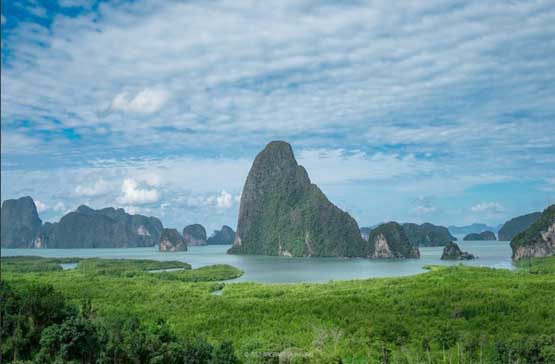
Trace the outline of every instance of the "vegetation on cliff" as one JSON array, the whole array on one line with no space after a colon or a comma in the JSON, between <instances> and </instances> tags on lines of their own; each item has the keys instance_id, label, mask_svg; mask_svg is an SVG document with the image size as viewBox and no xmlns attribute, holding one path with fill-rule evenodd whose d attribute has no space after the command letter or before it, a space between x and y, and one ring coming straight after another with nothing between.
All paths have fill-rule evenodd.
<instances>
[{"instance_id":1,"label":"vegetation on cliff","mask_svg":"<svg viewBox=\"0 0 555 364\"><path fill-rule=\"evenodd\" d=\"M305 169L297 164L291 147L287 142L275 141L270 143L257 155L248 175L241 197L238 226L235 242L229 253L246 254L300 256L344 256L348 257L365 256L366 243L361 237L357 223L350 215L331 203L317 186L312 184Z\"/></svg>"},{"instance_id":2,"label":"vegetation on cliff","mask_svg":"<svg viewBox=\"0 0 555 364\"><path fill-rule=\"evenodd\" d=\"M535 212L528 214L524 215L513 218L505 222L498 232L498 239L502 241L510 241L517 235L531 226L534 222L540 218L542 212Z\"/></svg>"},{"instance_id":3,"label":"vegetation on cliff","mask_svg":"<svg viewBox=\"0 0 555 364\"><path fill-rule=\"evenodd\" d=\"M473 241L492 240L496 240L496 238L495 234L491 231L484 231L480 233L470 233L465 236L464 235L463 241Z\"/></svg>"},{"instance_id":4,"label":"vegetation on cliff","mask_svg":"<svg viewBox=\"0 0 555 364\"><path fill-rule=\"evenodd\" d=\"M511 242L511 247L513 251L513 259L517 260L527 257L536 257L551 256L555 255L555 205L550 205L545 209L541 215L530 227L516 235Z\"/></svg>"},{"instance_id":5,"label":"vegetation on cliff","mask_svg":"<svg viewBox=\"0 0 555 364\"><path fill-rule=\"evenodd\" d=\"M449 233L449 231L446 227L434 225L430 223L424 223L420 225L412 223L403 223L403 227L408 238L412 245L425 247L432 246L444 246L448 243L457 239Z\"/></svg>"},{"instance_id":6,"label":"vegetation on cliff","mask_svg":"<svg viewBox=\"0 0 555 364\"><path fill-rule=\"evenodd\" d=\"M388 222L378 226L371 231L369 235L369 245L367 257L372 258L419 258L420 254L418 248L411 245L401 225L396 222Z\"/></svg>"}]
</instances>

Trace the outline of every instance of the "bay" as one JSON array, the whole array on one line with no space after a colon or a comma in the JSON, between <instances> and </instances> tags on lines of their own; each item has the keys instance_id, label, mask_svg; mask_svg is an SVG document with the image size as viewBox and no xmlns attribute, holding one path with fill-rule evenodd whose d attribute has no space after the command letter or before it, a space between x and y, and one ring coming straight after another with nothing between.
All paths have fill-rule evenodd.
<instances>
[{"instance_id":1,"label":"bay","mask_svg":"<svg viewBox=\"0 0 555 364\"><path fill-rule=\"evenodd\" d=\"M157 247L113 249L2 249L2 256L29 255L48 257L117 258L136 259L175 260L187 262L194 268L216 264L228 264L244 270L244 275L231 282L284 283L313 282L327 282L333 280L343 280L403 276L425 272L424 265L447 265L462 264L470 266L482 266L495 268L514 269L511 259L511 249L508 241L458 241L460 248L478 256L478 259L469 261L444 261L440 259L443 247L420 247L421 259L389 260L379 260L336 258L303 258L227 255L226 251L230 246L222 245L200 246L191 246L187 252L158 252ZM71 265L63 268L72 268Z\"/></svg>"}]
</instances>

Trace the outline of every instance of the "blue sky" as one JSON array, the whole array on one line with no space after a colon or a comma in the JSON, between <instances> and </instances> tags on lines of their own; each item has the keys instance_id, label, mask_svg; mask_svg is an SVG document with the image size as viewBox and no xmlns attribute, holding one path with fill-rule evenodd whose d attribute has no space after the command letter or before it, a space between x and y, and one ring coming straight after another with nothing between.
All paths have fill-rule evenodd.
<instances>
[{"instance_id":1,"label":"blue sky","mask_svg":"<svg viewBox=\"0 0 555 364\"><path fill-rule=\"evenodd\" d=\"M349 1L168 1L10 0L2 3L1 125L2 129L2 200L28 194L36 199L43 220L54 220L83 203L96 207L119 206L133 212L159 216L166 226L179 228L198 221L213 230L225 223L235 227L241 189L254 156L269 140L288 140L311 177L335 204L350 212L362 227L389 220L460 224L479 222L497 224L516 215L540 210L555 200L555 4L547 1Z\"/></svg>"}]
</instances>

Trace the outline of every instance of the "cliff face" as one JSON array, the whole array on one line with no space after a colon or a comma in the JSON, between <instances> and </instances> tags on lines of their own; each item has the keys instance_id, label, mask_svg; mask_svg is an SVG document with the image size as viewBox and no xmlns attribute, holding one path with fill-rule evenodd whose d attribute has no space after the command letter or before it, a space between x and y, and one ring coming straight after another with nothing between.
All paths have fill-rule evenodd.
<instances>
[{"instance_id":1,"label":"cliff face","mask_svg":"<svg viewBox=\"0 0 555 364\"><path fill-rule=\"evenodd\" d=\"M381 224L370 232L367 257L376 259L387 258L420 258L420 253L417 247L412 246L401 225L395 222L390 222L385 224Z\"/></svg>"},{"instance_id":2,"label":"cliff face","mask_svg":"<svg viewBox=\"0 0 555 364\"><path fill-rule=\"evenodd\" d=\"M0 236L1 246L7 248L30 248L34 247L36 239L41 229L42 222L38 215L34 201L31 197L28 196L17 199L6 200L2 203L0 220L1 224L1 234Z\"/></svg>"},{"instance_id":3,"label":"cliff face","mask_svg":"<svg viewBox=\"0 0 555 364\"><path fill-rule=\"evenodd\" d=\"M412 223L405 223L402 225L408 238L412 245L428 247L433 246L444 246L448 243L457 239L449 233L449 231L446 227L434 225L429 223L425 223L420 225Z\"/></svg>"},{"instance_id":4,"label":"cliff face","mask_svg":"<svg viewBox=\"0 0 555 364\"><path fill-rule=\"evenodd\" d=\"M80 206L77 210L64 215L59 222L52 225L44 236L44 241L47 248L119 248L152 246L159 243L161 233L163 226L158 218L127 214L123 209L106 208L97 211L86 206Z\"/></svg>"},{"instance_id":5,"label":"cliff face","mask_svg":"<svg viewBox=\"0 0 555 364\"><path fill-rule=\"evenodd\" d=\"M212 235L208 238L207 245L229 245L233 244L235 237L235 231L230 227L224 224L221 229L214 231Z\"/></svg>"},{"instance_id":6,"label":"cliff face","mask_svg":"<svg viewBox=\"0 0 555 364\"><path fill-rule=\"evenodd\" d=\"M504 223L498 233L499 240L506 241L510 241L517 235L521 232L527 229L535 222L540 218L542 212L535 212L530 214L524 215L511 219Z\"/></svg>"},{"instance_id":7,"label":"cliff face","mask_svg":"<svg viewBox=\"0 0 555 364\"><path fill-rule=\"evenodd\" d=\"M207 236L205 228L199 224L193 224L185 227L183 231L183 237L188 247L189 246L193 246L206 245L207 243Z\"/></svg>"},{"instance_id":8,"label":"cliff face","mask_svg":"<svg viewBox=\"0 0 555 364\"><path fill-rule=\"evenodd\" d=\"M268 144L263 151L258 154L250 170L242 192L237 230L234 245L227 253L238 254L247 254L301 256L365 256L366 243L361 237L357 223L351 216L331 203L317 186L312 184L305 169L297 164L291 147L287 142L275 141Z\"/></svg>"},{"instance_id":9,"label":"cliff face","mask_svg":"<svg viewBox=\"0 0 555 364\"><path fill-rule=\"evenodd\" d=\"M471 241L492 240L496 240L495 234L491 231L484 231L480 233L471 233L466 235L463 239L463 241Z\"/></svg>"},{"instance_id":10,"label":"cliff face","mask_svg":"<svg viewBox=\"0 0 555 364\"><path fill-rule=\"evenodd\" d=\"M474 255L467 252L463 252L456 243L452 242L449 242L449 243L445 245L441 258L443 260L471 260L476 258Z\"/></svg>"},{"instance_id":11,"label":"cliff face","mask_svg":"<svg viewBox=\"0 0 555 364\"><path fill-rule=\"evenodd\" d=\"M530 227L516 236L511 242L511 247L513 251L513 259L517 260L528 257L536 257L555 256L555 205L550 205Z\"/></svg>"},{"instance_id":12,"label":"cliff face","mask_svg":"<svg viewBox=\"0 0 555 364\"><path fill-rule=\"evenodd\" d=\"M176 229L172 229L164 228L161 233L159 248L160 251L167 252L183 251L187 251L187 246L183 238Z\"/></svg>"}]
</instances>

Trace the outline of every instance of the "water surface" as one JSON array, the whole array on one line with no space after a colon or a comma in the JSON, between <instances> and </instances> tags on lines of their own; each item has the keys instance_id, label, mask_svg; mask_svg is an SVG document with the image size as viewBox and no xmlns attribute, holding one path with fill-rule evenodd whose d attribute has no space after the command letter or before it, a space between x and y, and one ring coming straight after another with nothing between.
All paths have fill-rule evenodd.
<instances>
[{"instance_id":1,"label":"water surface","mask_svg":"<svg viewBox=\"0 0 555 364\"><path fill-rule=\"evenodd\" d=\"M239 268L245 272L243 276L232 281L239 282L250 281L269 283L315 282L326 282L332 280L342 280L400 276L416 274L424 271L423 266L432 264L443 265L463 264L471 266L484 266L498 268L513 269L511 258L511 249L508 241L458 241L460 248L478 256L478 260L466 261L444 261L440 260L443 247L420 247L421 259L391 260L380 260L333 258L299 258L256 256L242 256L225 254L229 246L218 245L206 246L191 246L187 252L159 252L156 247L119 249L2 249L2 256L25 255L33 255L47 257L91 257L165 260L175 260L187 262L194 268L216 264L229 264ZM71 268L68 264L65 268Z\"/></svg>"}]
</instances>

